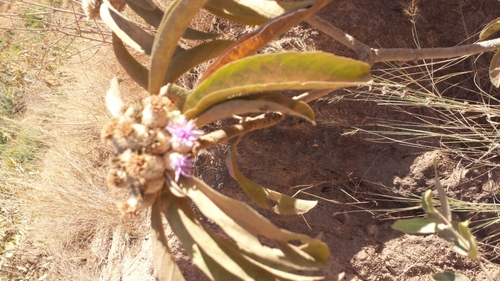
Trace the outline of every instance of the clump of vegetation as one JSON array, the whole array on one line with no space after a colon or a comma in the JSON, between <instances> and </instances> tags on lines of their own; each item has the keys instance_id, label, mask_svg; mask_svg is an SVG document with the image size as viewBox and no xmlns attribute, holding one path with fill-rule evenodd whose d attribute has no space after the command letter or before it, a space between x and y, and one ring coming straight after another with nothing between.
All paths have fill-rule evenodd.
<instances>
[{"instance_id":1,"label":"clump of vegetation","mask_svg":"<svg viewBox=\"0 0 500 281\"><path fill-rule=\"evenodd\" d=\"M160 280L168 280L171 275L182 281L182 275L170 256L161 221L162 212L183 244L194 261L212 280L235 278L254 280L257 276L287 280L293 276L275 269L271 270L264 265L288 269L318 268L328 255L328 250L317 240L298 235L278 235L274 227L250 212L241 203L222 196L199 180L193 178L188 171L190 158L201 150L254 130L276 124L284 113L296 115L314 122L314 115L309 107L299 101L316 99L336 88L352 86L370 81L369 66L375 62L424 58L442 58L492 50L499 47L477 45L472 48L459 48L444 50L374 50L313 15L319 9L329 1L317 1L313 4L266 2L245 3L209 1L174 1L165 13L152 2L146 3L128 0L127 4L148 23L158 29L158 34L152 36L128 20L108 3L88 5L87 12L92 17L100 16L113 31L113 45L116 57L130 76L153 96L160 95L160 99L168 97L178 108L183 120L189 120L199 126L231 116L263 111L272 112L254 117L241 118L241 123L191 139L190 133L183 133L193 142L184 150L171 152L166 144L177 138L170 128L172 111L167 104L154 106L147 101L142 102L142 107L124 107L115 83L107 94L108 108L115 117L105 129L103 136L112 141L119 155L111 162L119 164L107 176L111 185L130 189L130 198L120 205L124 213L132 213L152 205L153 253ZM263 46L298 23L303 19L357 52L362 62L338 57L319 52L265 54L253 55ZM181 38L198 40L215 38L215 34L208 34L188 28L191 19L202 7L219 16L244 24L262 24L257 30L232 43L214 39L187 50L176 45ZM228 155L227 165L231 176L237 180L250 198L263 208L271 208L265 199L276 201L273 211L283 214L299 214L307 211L316 204L286 196L253 183L238 170L234 157L237 140ZM215 57L191 92L173 84L184 72L199 64ZM231 237L231 241L216 236L203 227L189 207L186 197L192 200L203 215L214 221ZM293 99L274 94L259 94L255 92L285 89L300 90L306 89L313 90ZM275 241L275 249L286 263L276 263L278 257L258 245L257 234ZM151 57L150 69L145 68L128 52L123 43ZM302 255L310 261L291 259L290 240L301 240ZM153 120L161 122L152 126L145 124L145 116ZM294 275L293 280L321 280L323 278L311 279ZM266 229L257 231L256 220L261 225L267 225ZM256 241L252 248L247 248L244 241ZM167 147L159 152L154 153L156 147ZM155 114L147 113L151 108L157 108ZM172 153L182 153L179 157L171 157ZM113 5L121 10L122 2ZM314 249L306 248L314 244Z\"/></svg>"},{"instance_id":2,"label":"clump of vegetation","mask_svg":"<svg viewBox=\"0 0 500 281\"><path fill-rule=\"evenodd\" d=\"M285 114L298 116L314 124L314 111L305 103L324 96L334 89L362 85L371 81L370 67L375 62L415 60L430 58L445 58L497 50L500 45L496 40L443 50L372 49L314 14L329 1L253 1L183 0L174 1L163 11L151 1L128 0L124 1L86 1L89 15L101 18L113 32L111 36L101 28L74 27L70 22L56 28L62 33L102 43L111 43L117 59L133 80L151 95L131 105L122 101L118 79L114 80L106 97L108 109L112 117L102 134L102 138L113 144L115 151L107 177L108 185L129 191L128 199L119 203L119 209L128 216L151 207L151 220L155 266L159 280L184 280L172 257L166 240L162 218L166 219L192 259L213 280L241 279L252 280L325 280L323 276L311 277L288 273L292 270L315 270L323 267L329 255L328 247L320 239L286 231L278 228L244 204L224 196L191 175L190 167L192 158L202 150L237 138L227 155L227 167L232 177L238 181L245 192L258 206L285 215L305 213L316 205L316 201L298 199L258 185L243 175L236 165L236 150L239 140L245 133L277 124ZM49 202L44 208L52 211L61 220L72 221L68 214L50 206L60 199L67 211L75 206L86 206L75 210L72 223L81 226L64 246L77 248L96 234L89 225L102 224L106 227L119 225L115 212L109 209L111 199L100 196L97 178L104 175L78 165L68 156L67 161L76 175L94 188L90 193L84 189L68 194L61 188L40 201ZM358 61L320 52L287 52L255 55L262 47L304 20L358 53ZM24 110L21 93L14 91L2 97L2 109L8 121L0 138L1 156L11 168L18 169L33 160L42 144L35 138L23 137L24 131L10 128L16 123L9 121ZM236 41L217 39L218 35L189 28L193 16L203 8L216 15L238 23L260 27ZM39 9L24 10L24 28L48 31L55 27L50 15L56 10L45 6ZM177 85L182 74L208 61L212 62L191 90ZM202 134L198 128L211 122L236 117L240 123ZM193 209L216 223L232 239L225 239L211 232L199 219ZM120 11L126 4L148 24L156 29L156 33L127 19ZM428 92L416 94L419 103L432 105L437 101L452 105L458 103ZM66 56L73 41L69 40L65 48L46 48L42 59L52 55L52 61ZM267 92L286 89L307 91L292 98ZM130 48L151 57L148 69L130 52ZM5 231L3 240L9 242L18 241L24 232ZM8 77L21 84L26 82L26 75L21 67L19 74L9 71ZM8 44L8 50L21 57L26 47L21 44ZM186 38L198 43L195 47L184 49L178 43ZM98 221L88 217L88 213L99 214L107 218ZM271 248L260 243L262 236L274 243ZM404 96L406 91L399 88L390 90L391 98L400 90ZM473 245L470 232L467 237L469 246ZM416 10L414 6L408 13L414 16ZM16 69L16 65L7 65L8 70ZM87 36L96 32L103 37ZM18 150L24 142L26 150ZM428 194L425 203L430 206ZM73 15L83 16L74 10ZM56 1L50 5L61 5Z\"/></svg>"}]
</instances>

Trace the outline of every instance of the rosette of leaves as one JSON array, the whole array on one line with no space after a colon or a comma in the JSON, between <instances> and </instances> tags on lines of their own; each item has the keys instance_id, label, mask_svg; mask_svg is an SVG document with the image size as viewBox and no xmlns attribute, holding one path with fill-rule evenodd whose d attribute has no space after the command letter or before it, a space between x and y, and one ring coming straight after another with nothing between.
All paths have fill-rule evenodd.
<instances>
[{"instance_id":1,"label":"rosette of leaves","mask_svg":"<svg viewBox=\"0 0 500 281\"><path fill-rule=\"evenodd\" d=\"M172 152L172 145L154 150L173 137L162 128L169 120L170 112L179 110L183 117L198 126L236 115L251 113L262 113L255 117L242 119L242 123L201 136L184 154L189 159L202 149L259 128L275 124L286 114L296 115L314 123L314 113L308 105L300 100L265 92L281 90L329 90L363 84L371 80L369 67L366 63L321 52L287 52L271 54L256 54L262 47L326 5L328 0L290 2L266 0L174 0L166 11L162 11L150 0L124 0L127 5L157 31L154 36L130 21L105 1L98 7L100 18L113 30L113 44L115 55L130 77L150 93L151 97L138 105L124 106L119 97L118 82L114 81L107 97L108 107L113 115L112 123L128 119L131 127L142 128L143 136L138 142L136 131L129 129L125 141L117 142L114 124L106 126L103 137L112 141L117 149L116 161L111 171L110 182L117 186L119 176L128 179L121 185L131 190L130 199L121 205L124 213L133 213L152 206L151 220L155 266L159 280L184 280L170 253L162 224L162 214L196 265L212 280L326 280L322 276L312 277L288 273L295 270L316 270L324 266L330 254L327 245L318 239L280 229L242 202L226 197L187 173L174 174L175 167L170 167L166 155ZM236 166L235 156L236 142L227 156L227 165L230 173L240 184L248 196L261 207L271 209L276 213L289 215L305 213L316 205L316 201L297 199L257 185L243 175ZM255 31L242 37L237 42L216 39L218 35L187 28L192 19L202 8L217 15L242 24L261 25ZM212 63L191 92L174 84L180 76L199 64L212 59ZM217 224L231 239L225 239L212 233L201 223L192 210L189 199L204 216ZM139 63L128 51L124 44L152 57L149 69ZM150 161L141 161L138 169L128 169L125 154L147 157ZM178 43L181 38L201 41L198 45L189 49L179 48ZM144 115L153 116L163 121L144 124ZM273 243L274 247L263 246L259 241L259 236ZM155 114L145 113L146 108L156 108ZM158 181L152 188L146 187L152 181ZM267 199L277 202L273 207L268 204ZM146 178L142 175L154 173L154 177ZM124 136L118 129L118 136Z\"/></svg>"}]
</instances>

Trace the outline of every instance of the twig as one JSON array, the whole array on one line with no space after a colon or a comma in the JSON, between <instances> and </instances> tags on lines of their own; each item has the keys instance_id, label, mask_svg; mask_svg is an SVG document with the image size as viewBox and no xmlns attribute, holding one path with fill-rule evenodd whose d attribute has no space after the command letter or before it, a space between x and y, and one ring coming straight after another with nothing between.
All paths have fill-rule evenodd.
<instances>
[{"instance_id":1,"label":"twig","mask_svg":"<svg viewBox=\"0 0 500 281\"><path fill-rule=\"evenodd\" d=\"M466 45L451 47L413 49L397 48L379 49L371 48L365 44L357 40L347 33L341 30L317 16L305 20L315 28L327 34L334 39L356 52L359 59L371 65L377 62L392 61L415 61L425 59L440 59L472 55L495 50L500 49L500 38L480 42Z\"/></svg>"},{"instance_id":2,"label":"twig","mask_svg":"<svg viewBox=\"0 0 500 281\"><path fill-rule=\"evenodd\" d=\"M275 112L263 114L252 118L246 119L243 123L230 126L210 133L203 136L199 138L198 144L195 148L195 153L202 150L218 144L226 142L230 139L245 133L274 125L280 121L284 118L283 114Z\"/></svg>"}]
</instances>

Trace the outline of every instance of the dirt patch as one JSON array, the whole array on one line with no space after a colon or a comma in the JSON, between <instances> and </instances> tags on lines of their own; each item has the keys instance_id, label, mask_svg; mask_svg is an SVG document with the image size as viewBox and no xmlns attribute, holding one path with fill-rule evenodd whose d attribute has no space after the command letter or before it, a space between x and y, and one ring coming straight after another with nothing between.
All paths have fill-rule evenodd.
<instances>
[{"instance_id":1,"label":"dirt patch","mask_svg":"<svg viewBox=\"0 0 500 281\"><path fill-rule=\"evenodd\" d=\"M376 120L414 120L396 108L359 100L341 99L343 91L336 91L331 97L311 104L317 115L317 127L299 119L289 117L274 127L250 133L244 137L238 148L237 157L242 172L249 178L266 187L291 195L308 186L308 192L323 199L316 208L303 216L283 217L261 209L251 203L225 169L224 157L227 147L216 147L198 157L197 172L202 179L222 192L250 204L280 227L313 236L323 233L323 240L331 247L332 261L327 273L347 271L346 280L428 280L433 273L452 270L464 273L474 280L485 280L477 265L454 253L449 245L435 236L408 236L391 229L393 215L367 212L361 212L350 204L362 202L359 206L372 209L408 206L401 202L389 202L367 194L421 194L434 186L433 158L438 158L440 178L450 197L469 202L492 202L498 183L498 174L494 172L488 175L489 168L472 168L453 155L390 143L377 143L366 141L367 134L345 134ZM411 19L403 10L408 6L399 2L356 1L335 1L320 12L320 16L372 47L395 47L415 48L417 43L421 47L452 46L477 39L476 33L488 22L500 14L500 4L495 1L480 1L476 3L461 1L420 1L416 25L412 24ZM317 49L345 56L355 56L352 52L323 34L310 30L308 25L304 24L287 33L288 38L298 37L306 41L311 39ZM496 247L482 246L483 253L493 259ZM476 233L480 239L498 230L491 228ZM469 68L468 61L447 71ZM474 214L462 215L456 219L478 218ZM395 216L417 215L418 212L406 212ZM499 269L494 263L488 266L495 273ZM313 199L302 193L301 198Z\"/></svg>"}]
</instances>

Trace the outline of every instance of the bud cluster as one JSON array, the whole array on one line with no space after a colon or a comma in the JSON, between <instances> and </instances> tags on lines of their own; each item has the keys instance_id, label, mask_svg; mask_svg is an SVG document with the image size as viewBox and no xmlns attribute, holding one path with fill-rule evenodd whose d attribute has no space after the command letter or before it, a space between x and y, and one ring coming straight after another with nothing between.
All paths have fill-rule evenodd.
<instances>
[{"instance_id":1,"label":"bud cluster","mask_svg":"<svg viewBox=\"0 0 500 281\"><path fill-rule=\"evenodd\" d=\"M151 205L155 199L157 193L164 187L166 175L177 182L181 176L190 177L192 167L191 161L193 148L197 140L204 132L197 130L193 120L188 120L166 96L156 95L143 99L142 101L127 108L122 106L112 119L104 127L101 136L103 140L111 141L115 147L117 152L111 160L111 166L107 176L107 181L110 186L130 189L130 195L127 201L118 204L120 210L124 213L134 213ZM113 105L108 104L108 108L112 111Z\"/></svg>"}]
</instances>

